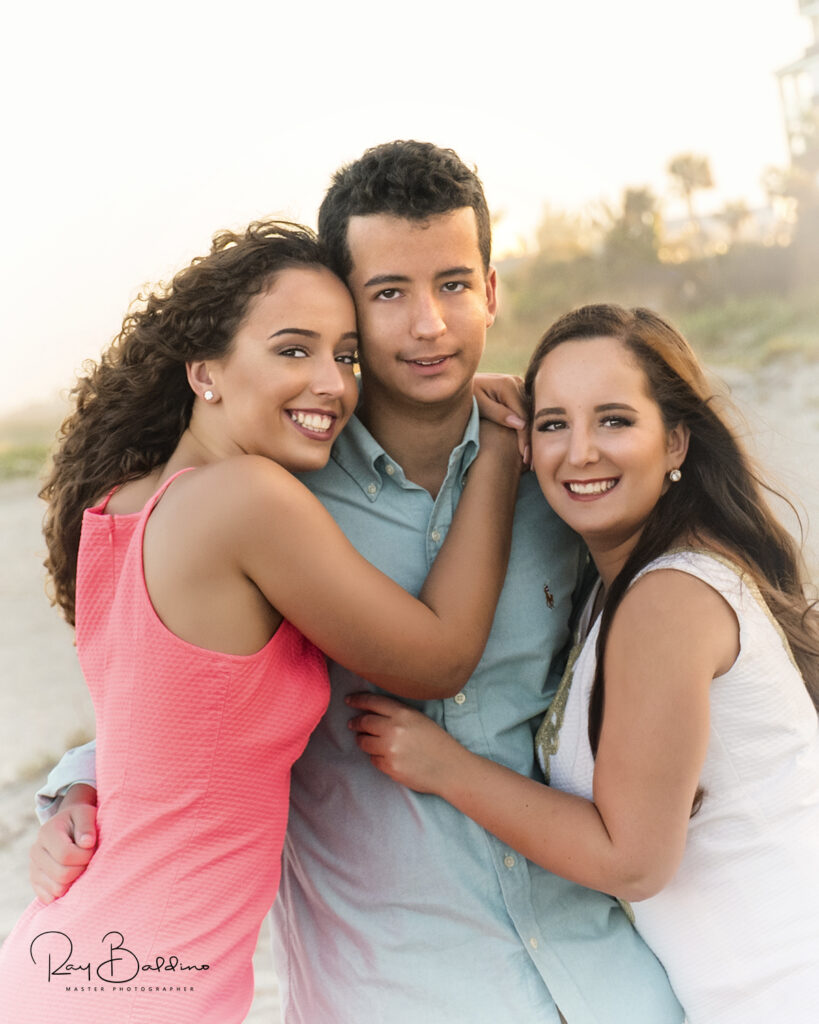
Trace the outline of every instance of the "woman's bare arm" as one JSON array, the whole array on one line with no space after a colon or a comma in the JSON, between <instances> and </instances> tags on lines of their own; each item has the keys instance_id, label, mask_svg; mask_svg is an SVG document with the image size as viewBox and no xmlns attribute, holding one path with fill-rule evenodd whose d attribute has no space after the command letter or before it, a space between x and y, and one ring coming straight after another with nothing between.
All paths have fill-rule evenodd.
<instances>
[{"instance_id":1,"label":"woman's bare arm","mask_svg":"<svg viewBox=\"0 0 819 1024\"><path fill-rule=\"evenodd\" d=\"M229 556L219 538L220 519L241 523L233 554L241 560L239 568L261 588L269 602L333 658L399 694L412 697L442 697L456 692L468 678L484 647L505 573L519 473L519 460L512 430L482 426L482 455L474 464L449 533L418 601L356 553L325 509L294 477L267 459L242 458L219 464L196 495L204 513L202 522L188 521L182 536L175 532L171 542L186 565L196 561L210 567ZM31 879L36 895L46 903L63 894L87 865L95 851L95 790L88 786L72 786L55 815L41 827L31 853Z\"/></svg>"},{"instance_id":2,"label":"woman's bare arm","mask_svg":"<svg viewBox=\"0 0 819 1024\"><path fill-rule=\"evenodd\" d=\"M644 899L660 890L675 873L683 852L690 813L708 743L710 685L714 676L726 671L738 653L738 626L732 610L716 592L699 580L677 571L656 571L637 582L617 611L608 643L606 667L606 710L595 768L593 802L555 790L469 752L425 716L375 693L351 697L350 705L364 712L351 721L361 747L379 769L414 789L439 795L532 861L565 878L628 900Z\"/></svg>"},{"instance_id":3,"label":"woman's bare arm","mask_svg":"<svg viewBox=\"0 0 819 1024\"><path fill-rule=\"evenodd\" d=\"M376 569L354 549L325 508L295 479L271 463L237 467L249 477L244 484L245 510L235 553L242 571L255 582L270 604L336 661L400 696L424 699L450 696L463 686L479 660L490 629L507 566L520 465L513 431L482 423L481 453L471 468L453 522L417 599Z\"/></svg>"}]
</instances>

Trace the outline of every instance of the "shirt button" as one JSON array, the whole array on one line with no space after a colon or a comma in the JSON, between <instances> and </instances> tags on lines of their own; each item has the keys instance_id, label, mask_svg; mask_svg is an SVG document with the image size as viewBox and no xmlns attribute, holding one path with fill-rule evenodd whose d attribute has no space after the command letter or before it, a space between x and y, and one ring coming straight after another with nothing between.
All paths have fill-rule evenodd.
<instances>
[{"instance_id":1,"label":"shirt button","mask_svg":"<svg viewBox=\"0 0 819 1024\"><path fill-rule=\"evenodd\" d=\"M370 483L367 488L367 492L371 495L377 493L377 485L374 483Z\"/></svg>"},{"instance_id":2,"label":"shirt button","mask_svg":"<svg viewBox=\"0 0 819 1024\"><path fill-rule=\"evenodd\" d=\"M537 938L533 937L531 937L529 941L530 946L535 950L538 948L538 942Z\"/></svg>"},{"instance_id":3,"label":"shirt button","mask_svg":"<svg viewBox=\"0 0 819 1024\"><path fill-rule=\"evenodd\" d=\"M385 464L385 471L390 477L395 473L395 467L391 464Z\"/></svg>"},{"instance_id":4,"label":"shirt button","mask_svg":"<svg viewBox=\"0 0 819 1024\"><path fill-rule=\"evenodd\" d=\"M464 704L467 699L465 693L459 692L453 698L456 704L460 705Z\"/></svg>"},{"instance_id":5,"label":"shirt button","mask_svg":"<svg viewBox=\"0 0 819 1024\"><path fill-rule=\"evenodd\" d=\"M441 536L440 532L437 529L432 531L430 535L432 540L437 543L440 540Z\"/></svg>"},{"instance_id":6,"label":"shirt button","mask_svg":"<svg viewBox=\"0 0 819 1024\"><path fill-rule=\"evenodd\" d=\"M508 855L504 857L504 865L509 869L513 868L516 863L516 858L512 855Z\"/></svg>"}]
</instances>

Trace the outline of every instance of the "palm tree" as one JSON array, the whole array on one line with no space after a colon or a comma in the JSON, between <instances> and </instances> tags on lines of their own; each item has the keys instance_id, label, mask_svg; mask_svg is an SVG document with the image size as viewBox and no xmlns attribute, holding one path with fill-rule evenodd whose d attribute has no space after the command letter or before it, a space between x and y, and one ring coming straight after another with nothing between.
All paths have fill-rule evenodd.
<instances>
[{"instance_id":1,"label":"palm tree","mask_svg":"<svg viewBox=\"0 0 819 1024\"><path fill-rule=\"evenodd\" d=\"M669 174L675 181L678 190L685 200L693 235L698 236L700 232L700 226L694 210L693 199L694 194L697 190L712 188L714 183L708 158L691 153L684 153L671 159L667 168Z\"/></svg>"},{"instance_id":2,"label":"palm tree","mask_svg":"<svg viewBox=\"0 0 819 1024\"><path fill-rule=\"evenodd\" d=\"M617 212L607 208L609 224L605 240L606 253L616 259L628 258L639 261L655 261L659 245L660 217L657 198L649 187L629 187L624 190L621 210Z\"/></svg>"},{"instance_id":3,"label":"palm tree","mask_svg":"<svg viewBox=\"0 0 819 1024\"><path fill-rule=\"evenodd\" d=\"M729 232L731 247L737 243L743 225L751 219L751 213L747 205L744 200L736 200L738 201L728 202L719 214L719 218L726 226Z\"/></svg>"}]
</instances>

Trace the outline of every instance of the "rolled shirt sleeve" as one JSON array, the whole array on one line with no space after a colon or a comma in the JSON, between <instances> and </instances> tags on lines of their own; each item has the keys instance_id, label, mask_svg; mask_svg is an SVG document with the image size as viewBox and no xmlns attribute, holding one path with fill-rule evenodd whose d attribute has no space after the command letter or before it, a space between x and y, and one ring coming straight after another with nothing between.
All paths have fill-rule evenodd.
<instances>
[{"instance_id":1,"label":"rolled shirt sleeve","mask_svg":"<svg viewBox=\"0 0 819 1024\"><path fill-rule=\"evenodd\" d=\"M40 822L45 824L59 808L59 802L71 786L77 784L86 784L96 788L95 761L96 741L92 740L84 745L68 750L49 774L45 783L35 794L35 811Z\"/></svg>"}]
</instances>

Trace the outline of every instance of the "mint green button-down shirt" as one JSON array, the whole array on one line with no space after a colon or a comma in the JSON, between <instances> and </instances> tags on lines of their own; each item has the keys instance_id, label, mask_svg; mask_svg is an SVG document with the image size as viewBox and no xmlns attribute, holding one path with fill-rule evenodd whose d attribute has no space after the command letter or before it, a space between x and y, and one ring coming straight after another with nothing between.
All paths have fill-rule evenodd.
<instances>
[{"instance_id":1,"label":"mint green button-down shirt","mask_svg":"<svg viewBox=\"0 0 819 1024\"><path fill-rule=\"evenodd\" d=\"M414 793L380 774L354 744L345 695L374 686L333 663L331 706L293 770L290 813L280 892L272 917L286 1024L558 1024L557 1003L569 1024L678 1024L683 1016L659 963L639 938L615 900L552 875L530 863L439 798ZM485 653L470 682L452 699L415 703L468 748L526 775L537 777L532 738L557 683L553 666L568 638L567 621L582 559L577 539L546 505L532 473L521 482L509 570ZM327 468L303 477L362 555L416 595L450 527L468 469L478 450L478 418L475 410L463 440L450 457L447 476L436 499L410 480L355 417L340 437Z\"/></svg>"}]
</instances>

